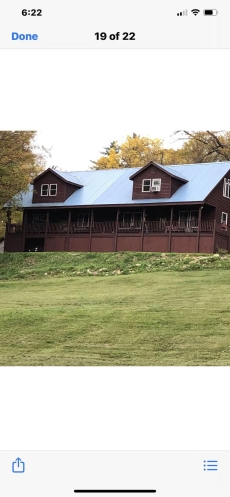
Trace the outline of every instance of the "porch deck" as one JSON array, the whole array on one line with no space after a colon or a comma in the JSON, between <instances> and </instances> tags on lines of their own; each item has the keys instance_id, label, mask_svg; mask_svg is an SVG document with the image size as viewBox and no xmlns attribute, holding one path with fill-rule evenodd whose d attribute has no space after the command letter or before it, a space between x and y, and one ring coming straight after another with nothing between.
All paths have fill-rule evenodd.
<instances>
[{"instance_id":1,"label":"porch deck","mask_svg":"<svg viewBox=\"0 0 230 497\"><path fill-rule=\"evenodd\" d=\"M230 251L229 228L225 227L213 220L203 220L198 223L193 221L173 221L173 223L166 221L120 222L111 221L87 223L70 222L44 223L28 223L24 225L8 224L6 231L5 251L13 252L28 251L45 251L106 252L128 251L141 252L153 252L212 253L220 248Z\"/></svg>"}]
</instances>

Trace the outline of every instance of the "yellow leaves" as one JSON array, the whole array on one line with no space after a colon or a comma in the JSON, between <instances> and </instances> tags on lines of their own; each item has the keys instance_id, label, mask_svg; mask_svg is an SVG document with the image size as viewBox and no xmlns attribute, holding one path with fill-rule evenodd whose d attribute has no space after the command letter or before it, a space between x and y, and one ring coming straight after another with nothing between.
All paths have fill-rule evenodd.
<instances>
[{"instance_id":1,"label":"yellow leaves","mask_svg":"<svg viewBox=\"0 0 230 497\"><path fill-rule=\"evenodd\" d=\"M44 170L45 160L45 153L39 147L35 147L34 140L37 132L31 131L0 131L0 208L15 195L22 190L25 190L33 177L37 175Z\"/></svg>"},{"instance_id":2,"label":"yellow leaves","mask_svg":"<svg viewBox=\"0 0 230 497\"><path fill-rule=\"evenodd\" d=\"M119 145L116 141L112 142L110 147L105 148L106 151L100 159L94 163L95 169L128 168L141 167L145 166L148 162L153 161L163 165L186 164L205 162L226 161L230 161L230 132L202 131L195 132L179 131L174 133L178 140L183 140L183 142L177 140L178 148L173 148L165 149L161 139L152 139L134 134L126 137L125 141Z\"/></svg>"},{"instance_id":3,"label":"yellow leaves","mask_svg":"<svg viewBox=\"0 0 230 497\"><path fill-rule=\"evenodd\" d=\"M124 167L141 167L145 165L152 160L153 161L159 162L160 158L161 149L163 142L158 139L151 139L144 137L133 135L133 137L128 136L125 142L121 145L120 149L121 161L124 165Z\"/></svg>"},{"instance_id":4,"label":"yellow leaves","mask_svg":"<svg viewBox=\"0 0 230 497\"><path fill-rule=\"evenodd\" d=\"M102 157L96 161L95 167L93 168L98 169L116 169L120 167L121 167L120 162L120 156L116 152L114 148L110 149L108 155Z\"/></svg>"}]
</instances>

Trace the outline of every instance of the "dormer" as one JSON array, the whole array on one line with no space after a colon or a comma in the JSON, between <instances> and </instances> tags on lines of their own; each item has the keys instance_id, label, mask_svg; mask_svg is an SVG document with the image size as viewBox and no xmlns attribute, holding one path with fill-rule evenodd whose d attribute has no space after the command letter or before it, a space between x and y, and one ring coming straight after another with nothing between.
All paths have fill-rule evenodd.
<instances>
[{"instance_id":1,"label":"dormer","mask_svg":"<svg viewBox=\"0 0 230 497\"><path fill-rule=\"evenodd\" d=\"M58 172L50 168L38 175L33 182L34 187L32 203L53 203L57 202L59 203L64 202L69 197L78 189L84 187L79 178L76 178L69 173L62 172Z\"/></svg>"},{"instance_id":2,"label":"dormer","mask_svg":"<svg viewBox=\"0 0 230 497\"><path fill-rule=\"evenodd\" d=\"M129 179L133 181L133 191L132 198L133 200L142 199L147 199L170 198L187 180L177 173L174 174L173 167L161 166L151 161L145 166L132 175Z\"/></svg>"}]
</instances>

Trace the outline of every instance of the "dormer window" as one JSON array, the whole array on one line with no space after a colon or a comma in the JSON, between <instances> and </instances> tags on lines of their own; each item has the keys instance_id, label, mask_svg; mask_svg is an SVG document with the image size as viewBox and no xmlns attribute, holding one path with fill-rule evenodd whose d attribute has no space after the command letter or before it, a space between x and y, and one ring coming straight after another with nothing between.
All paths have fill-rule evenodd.
<instances>
[{"instance_id":1,"label":"dormer window","mask_svg":"<svg viewBox=\"0 0 230 497\"><path fill-rule=\"evenodd\" d=\"M43 184L41 187L41 196L56 196L57 194L57 184L53 184L47 185L49 184Z\"/></svg>"},{"instance_id":2,"label":"dormer window","mask_svg":"<svg viewBox=\"0 0 230 497\"><path fill-rule=\"evenodd\" d=\"M49 185L47 184L43 184L41 187L41 196L48 196L49 194Z\"/></svg>"},{"instance_id":3,"label":"dormer window","mask_svg":"<svg viewBox=\"0 0 230 497\"><path fill-rule=\"evenodd\" d=\"M152 191L155 192L156 192L161 190L161 179L153 179L152 182Z\"/></svg>"},{"instance_id":4,"label":"dormer window","mask_svg":"<svg viewBox=\"0 0 230 497\"><path fill-rule=\"evenodd\" d=\"M57 184L51 184L49 190L50 197L51 196L56 196L57 194Z\"/></svg>"},{"instance_id":5,"label":"dormer window","mask_svg":"<svg viewBox=\"0 0 230 497\"><path fill-rule=\"evenodd\" d=\"M151 190L151 179L144 179L142 182L142 192L150 192Z\"/></svg>"}]
</instances>

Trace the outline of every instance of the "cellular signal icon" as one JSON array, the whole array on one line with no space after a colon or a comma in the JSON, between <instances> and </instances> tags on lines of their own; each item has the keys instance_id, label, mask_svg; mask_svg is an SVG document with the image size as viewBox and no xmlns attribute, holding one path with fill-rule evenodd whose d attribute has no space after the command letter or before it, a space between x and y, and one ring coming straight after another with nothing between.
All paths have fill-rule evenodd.
<instances>
[{"instance_id":1,"label":"cellular signal icon","mask_svg":"<svg viewBox=\"0 0 230 497\"><path fill-rule=\"evenodd\" d=\"M187 9L178 13L177 12L177 16L187 16L188 14L188 10Z\"/></svg>"},{"instance_id":2,"label":"cellular signal icon","mask_svg":"<svg viewBox=\"0 0 230 497\"><path fill-rule=\"evenodd\" d=\"M199 9L194 9L190 11L195 15L196 17L200 11Z\"/></svg>"}]
</instances>

